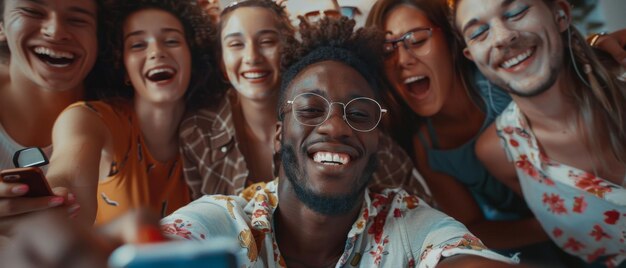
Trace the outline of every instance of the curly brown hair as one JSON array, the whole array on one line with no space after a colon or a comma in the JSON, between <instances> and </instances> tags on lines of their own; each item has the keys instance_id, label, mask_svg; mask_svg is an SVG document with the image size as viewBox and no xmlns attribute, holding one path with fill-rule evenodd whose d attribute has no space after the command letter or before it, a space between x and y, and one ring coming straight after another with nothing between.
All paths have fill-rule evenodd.
<instances>
[{"instance_id":1,"label":"curly brown hair","mask_svg":"<svg viewBox=\"0 0 626 268\"><path fill-rule=\"evenodd\" d=\"M175 16L183 26L187 42L192 58L190 85L185 95L185 100L188 110L194 110L205 106L214 105L221 100L221 93L225 86L218 78L217 64L214 56L215 46L215 28L208 15L191 1L169 0L133 0L131 1L119 1L113 8L113 14L107 21L109 41L107 49L101 50L102 54L106 55L112 68L109 72L110 77L109 82L105 87L101 87L100 96L104 98L116 97L131 98L135 95L132 87L124 83L126 71L123 62L123 26L127 18L132 14L140 10L151 8L163 10Z\"/></svg>"},{"instance_id":2,"label":"curly brown hair","mask_svg":"<svg viewBox=\"0 0 626 268\"><path fill-rule=\"evenodd\" d=\"M303 58L320 47L327 47L336 48L349 51L354 54L357 58L363 62L368 74L374 76L366 78L372 85L374 92L377 97L381 97L381 91L387 87L384 82L383 71L383 55L382 47L384 39L384 35L380 30L373 28L360 28L354 31L355 21L346 17L336 18L327 17L315 23L309 23L304 17L300 16L300 28L301 42L294 40L285 45L281 59L281 71L284 72ZM279 108L284 104L289 81L284 81L279 94ZM279 120L282 116L279 113Z\"/></svg>"}]
</instances>

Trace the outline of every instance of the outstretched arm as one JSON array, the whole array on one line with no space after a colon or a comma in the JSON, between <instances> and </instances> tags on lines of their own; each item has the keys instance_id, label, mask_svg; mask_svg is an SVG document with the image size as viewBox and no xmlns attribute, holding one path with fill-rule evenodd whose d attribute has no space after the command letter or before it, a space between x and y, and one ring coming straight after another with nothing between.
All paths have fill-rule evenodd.
<instances>
[{"instance_id":1,"label":"outstretched arm","mask_svg":"<svg viewBox=\"0 0 626 268\"><path fill-rule=\"evenodd\" d=\"M85 107L78 106L68 109L61 114L55 123L53 130L53 142L54 150L50 162L48 177L51 185L65 187L71 190L76 196L77 201L81 208L78 219L84 223L91 225L95 219L97 207L97 194L101 157L104 148L111 139L111 135L104 123L94 112Z\"/></svg>"}]
</instances>

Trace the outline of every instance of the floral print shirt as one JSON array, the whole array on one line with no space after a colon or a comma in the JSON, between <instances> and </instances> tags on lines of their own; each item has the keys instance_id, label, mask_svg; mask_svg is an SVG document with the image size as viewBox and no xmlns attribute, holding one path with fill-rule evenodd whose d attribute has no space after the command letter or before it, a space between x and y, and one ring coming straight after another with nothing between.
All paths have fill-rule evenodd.
<instances>
[{"instance_id":1,"label":"floral print shirt","mask_svg":"<svg viewBox=\"0 0 626 268\"><path fill-rule=\"evenodd\" d=\"M551 239L565 251L588 262L594 262L600 257L608 257L605 264L610 267L615 266L626 259L626 190L620 186L598 177L591 173L556 162L548 158L540 148L534 135L517 105L513 101L496 121L496 129L510 160L514 163L524 196L529 206L544 229Z\"/></svg>"},{"instance_id":2,"label":"floral print shirt","mask_svg":"<svg viewBox=\"0 0 626 268\"><path fill-rule=\"evenodd\" d=\"M347 235L344 251L335 267L434 267L441 258L459 254L470 254L507 262L514 261L490 251L459 222L431 208L420 199L398 189L388 189L378 193L367 190L360 214ZM229 236L237 239L245 253L245 267L286 267L285 261L281 254L274 235L273 214L278 205L278 179L266 184L262 183L252 185L239 196L207 195L195 201L162 220L162 228L166 234L174 238L182 238L192 240L208 240L220 236Z\"/></svg>"}]
</instances>

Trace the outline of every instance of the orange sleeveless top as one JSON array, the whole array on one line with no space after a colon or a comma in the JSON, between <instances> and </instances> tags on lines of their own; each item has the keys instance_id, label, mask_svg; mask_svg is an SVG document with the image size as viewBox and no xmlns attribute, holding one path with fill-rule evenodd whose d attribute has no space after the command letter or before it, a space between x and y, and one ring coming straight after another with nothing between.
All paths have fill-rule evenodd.
<instances>
[{"instance_id":1,"label":"orange sleeveless top","mask_svg":"<svg viewBox=\"0 0 626 268\"><path fill-rule=\"evenodd\" d=\"M108 177L99 182L97 192L98 208L95 224L99 225L107 222L121 215L130 209L140 207L149 208L162 217L170 214L190 202L190 191L184 180L182 172L182 159L179 154L175 159L164 163L154 159L145 145L138 121L131 102L123 100L83 102L76 103L71 106L81 106L86 107L98 115L103 121L112 135L114 146L114 153Z\"/></svg>"}]
</instances>

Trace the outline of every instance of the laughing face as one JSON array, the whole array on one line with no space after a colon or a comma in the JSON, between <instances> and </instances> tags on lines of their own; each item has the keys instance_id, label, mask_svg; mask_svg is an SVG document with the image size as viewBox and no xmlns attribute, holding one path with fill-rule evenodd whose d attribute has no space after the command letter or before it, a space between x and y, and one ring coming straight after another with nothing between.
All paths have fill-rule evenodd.
<instances>
[{"instance_id":1,"label":"laughing face","mask_svg":"<svg viewBox=\"0 0 626 268\"><path fill-rule=\"evenodd\" d=\"M82 87L83 81L95 63L97 54L97 6L95 1L73 0L42 0L38 1L4 0L4 8L3 21L0 27L0 40L7 42L11 54L10 59L11 77L15 80L28 80L44 89L61 91Z\"/></svg>"},{"instance_id":2,"label":"laughing face","mask_svg":"<svg viewBox=\"0 0 626 268\"><path fill-rule=\"evenodd\" d=\"M185 31L180 21L171 13L158 9L144 9L135 12L128 16L123 26L124 42L124 63L127 74L136 92L136 96L154 103L180 102L189 85L191 70L191 54L185 36Z\"/></svg>"},{"instance_id":3,"label":"laughing face","mask_svg":"<svg viewBox=\"0 0 626 268\"><path fill-rule=\"evenodd\" d=\"M299 199L311 209L323 214L330 215L345 213L356 205L372 175L376 167L375 153L378 146L379 133L377 129L367 132L360 132L353 129L344 121L342 106L333 103L329 118L319 126L310 126L302 125L294 117L294 111L287 107L284 119L278 131L282 137L279 145L284 172L291 183ZM374 98L374 93L371 87L359 73L345 64L333 61L323 61L309 66L296 76L286 91L287 98L291 99L302 93L315 93L333 102L347 103L357 97L365 97Z\"/></svg>"},{"instance_id":4,"label":"laughing face","mask_svg":"<svg viewBox=\"0 0 626 268\"><path fill-rule=\"evenodd\" d=\"M414 112L422 116L431 116L439 112L451 92L454 71L451 55L443 34L432 24L421 10L409 5L399 5L386 14L383 27L386 34L386 40L396 40L409 32L419 28L433 28L431 37L424 40L423 46L429 46L429 52L424 55L417 55L407 50L400 41L397 47L393 52L386 54L385 65L386 74L394 88Z\"/></svg>"},{"instance_id":5,"label":"laughing face","mask_svg":"<svg viewBox=\"0 0 626 268\"><path fill-rule=\"evenodd\" d=\"M560 36L561 32L566 29L567 23L560 20L553 10L547 6L543 0L487 0L483 1L469 0L461 0L457 7L456 20L455 24L461 31L467 46L464 52L467 57L475 62L482 73L499 86L518 96L529 97L538 95L551 87L557 79L563 63L563 44ZM569 5L563 0L557 0L555 5L569 12Z\"/></svg>"},{"instance_id":6,"label":"laughing face","mask_svg":"<svg viewBox=\"0 0 626 268\"><path fill-rule=\"evenodd\" d=\"M223 68L226 73L231 84L236 89L240 96L253 100L264 100L277 94L277 89L279 81L280 39L277 21L273 12L265 8L259 7L242 7L235 10L226 17L221 34Z\"/></svg>"}]
</instances>

